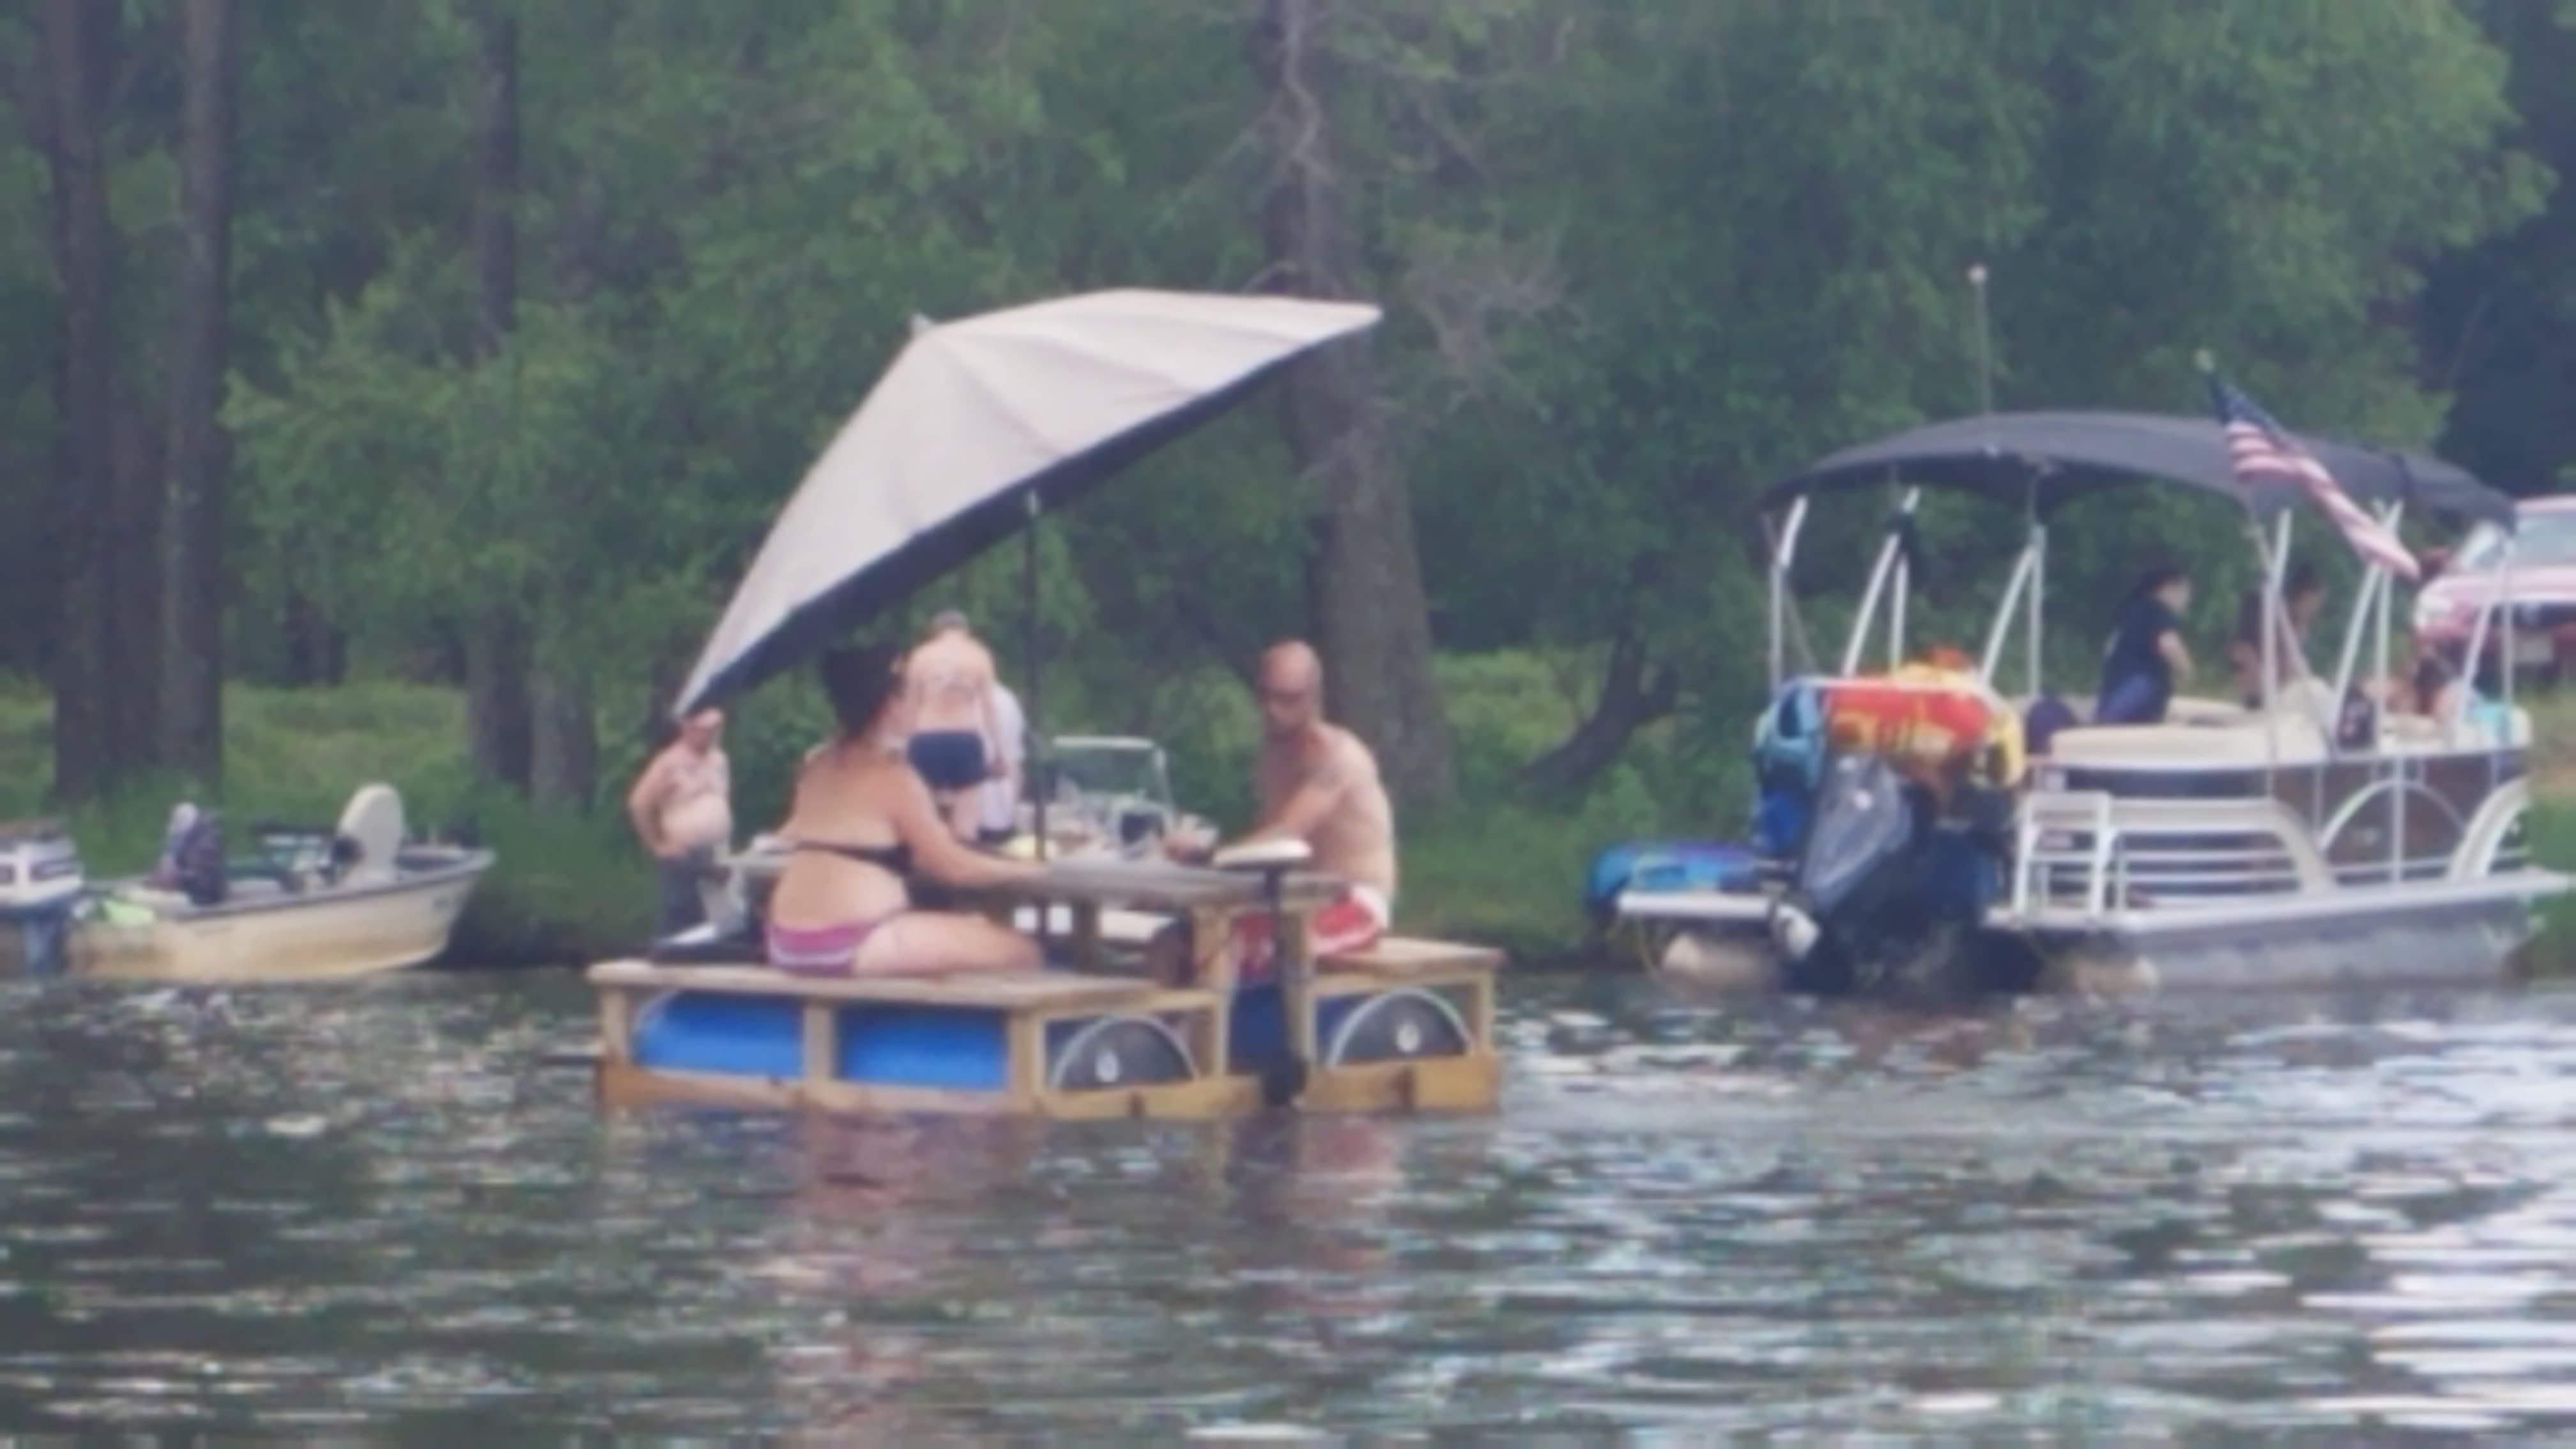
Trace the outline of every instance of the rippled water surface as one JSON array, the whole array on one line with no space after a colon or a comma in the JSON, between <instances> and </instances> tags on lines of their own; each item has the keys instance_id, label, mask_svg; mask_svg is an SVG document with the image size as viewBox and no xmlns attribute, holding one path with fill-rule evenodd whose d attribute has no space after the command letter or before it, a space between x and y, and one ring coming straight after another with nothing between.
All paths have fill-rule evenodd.
<instances>
[{"instance_id":1,"label":"rippled water surface","mask_svg":"<svg viewBox=\"0 0 2576 1449\"><path fill-rule=\"evenodd\" d=\"M1513 981L1506 1108L1483 1121L1272 1120L1222 1125L836 1124L678 1112L602 1118L582 1070L548 1061L588 1037L589 1003L576 978L436 975L342 990L8 989L0 1019L0 1427L361 1431L449 1442L477 1432L762 1430L1168 1438L1200 1425L1305 1424L1360 1435L1497 1427L2120 1436L2239 1432L2576 1431L2576 995L2549 993L2021 1009L1967 1018L1680 1002L1632 979Z\"/></svg>"}]
</instances>

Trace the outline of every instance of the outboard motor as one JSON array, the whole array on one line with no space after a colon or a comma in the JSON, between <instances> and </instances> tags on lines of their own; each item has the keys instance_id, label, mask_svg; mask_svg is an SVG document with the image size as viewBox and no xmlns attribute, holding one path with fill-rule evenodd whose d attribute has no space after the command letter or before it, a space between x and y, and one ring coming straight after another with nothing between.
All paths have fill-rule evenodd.
<instances>
[{"instance_id":1,"label":"outboard motor","mask_svg":"<svg viewBox=\"0 0 2576 1449\"><path fill-rule=\"evenodd\" d=\"M1793 983L1804 989L1831 993L1852 990L1879 955L1888 931L1901 928L1930 823L1930 801L1877 753L1835 755L1823 770L1790 886L1775 906L1771 925Z\"/></svg>"},{"instance_id":2,"label":"outboard motor","mask_svg":"<svg viewBox=\"0 0 2576 1449\"><path fill-rule=\"evenodd\" d=\"M73 915L86 889L85 867L75 845L54 821L0 824L0 931L13 935L24 973L33 976L61 975L69 966L69 934Z\"/></svg>"}]
</instances>

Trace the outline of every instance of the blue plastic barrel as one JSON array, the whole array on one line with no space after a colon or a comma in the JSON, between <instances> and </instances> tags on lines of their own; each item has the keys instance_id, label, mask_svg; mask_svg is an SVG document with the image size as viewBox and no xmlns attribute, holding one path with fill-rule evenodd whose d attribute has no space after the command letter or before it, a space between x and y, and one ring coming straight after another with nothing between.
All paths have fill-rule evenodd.
<instances>
[{"instance_id":1,"label":"blue plastic barrel","mask_svg":"<svg viewBox=\"0 0 2576 1449\"><path fill-rule=\"evenodd\" d=\"M1004 1012L992 1009L910 1004L853 1003L836 1009L840 1053L834 1076L858 1084L996 1091L1008 1082L1008 1046ZM803 1076L802 998L677 992L653 1000L637 1017L632 1048L636 1065L653 1069L776 1078ZM1086 1023L1078 1020L1054 1023L1049 1032L1050 1049Z\"/></svg>"},{"instance_id":2,"label":"blue plastic barrel","mask_svg":"<svg viewBox=\"0 0 2576 1449\"><path fill-rule=\"evenodd\" d=\"M1233 1001L1228 1050L1230 1069L1239 1074L1256 1074L1287 1059L1288 1049L1285 1013L1280 986L1274 983L1239 990ZM1332 1040L1342 1021L1365 1003L1376 998L1372 995L1345 995L1325 999L1317 1005L1316 1049L1320 1054Z\"/></svg>"}]
</instances>

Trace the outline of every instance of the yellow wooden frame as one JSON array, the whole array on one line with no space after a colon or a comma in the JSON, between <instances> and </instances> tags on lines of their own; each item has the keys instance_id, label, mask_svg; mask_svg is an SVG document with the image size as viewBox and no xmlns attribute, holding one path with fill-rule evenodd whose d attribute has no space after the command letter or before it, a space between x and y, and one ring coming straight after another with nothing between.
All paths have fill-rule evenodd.
<instances>
[{"instance_id":1,"label":"yellow wooden frame","mask_svg":"<svg viewBox=\"0 0 2576 1449\"><path fill-rule=\"evenodd\" d=\"M1263 1106L1258 1078L1234 1073L1226 1054L1233 994L1225 953L1222 912L1193 912L1193 953L1206 970L1194 987L1170 988L1143 979L1059 972L921 977L807 977L754 966L664 966L630 959L599 964L587 974L599 996L601 1048L597 1080L601 1101L612 1109L675 1101L754 1109L866 1114L925 1112L1057 1119L1222 1117L1250 1113ZM1499 1097L1500 1062L1494 1046L1495 980L1502 953L1449 943L1390 938L1368 949L1316 960L1287 1016L1292 1039L1311 1071L1297 1105L1313 1111L1488 1111ZM1000 1089L977 1090L869 1084L837 1078L839 1009L865 1003L945 1005L989 1010L1002 1016L1007 1046L1006 1081ZM785 1078L655 1069L634 1062L634 1022L644 999L674 991L784 998L801 1002L801 1076ZM1380 992L1404 986L1461 994L1471 1041L1464 1055L1327 1068L1317 1059L1317 1008L1325 1000ZM1185 1082L1061 1091L1046 1086L1046 1034L1052 1023L1113 1015L1152 1017L1177 1028L1198 1074ZM1295 912L1280 940L1280 958L1305 949L1304 915Z\"/></svg>"}]
</instances>

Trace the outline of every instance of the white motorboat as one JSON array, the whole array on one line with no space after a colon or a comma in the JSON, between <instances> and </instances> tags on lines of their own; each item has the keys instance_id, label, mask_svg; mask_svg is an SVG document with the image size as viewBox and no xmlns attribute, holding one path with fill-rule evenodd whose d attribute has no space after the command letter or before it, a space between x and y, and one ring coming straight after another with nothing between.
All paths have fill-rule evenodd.
<instances>
[{"instance_id":1,"label":"white motorboat","mask_svg":"<svg viewBox=\"0 0 2576 1449\"><path fill-rule=\"evenodd\" d=\"M389 785L369 784L354 793L334 830L262 830L259 856L228 863L220 888L191 893L139 879L104 882L85 896L72 922L67 964L72 974L202 982L250 982L328 979L394 971L428 962L443 953L470 894L496 858L488 849L408 843L400 795Z\"/></svg>"}]
</instances>

